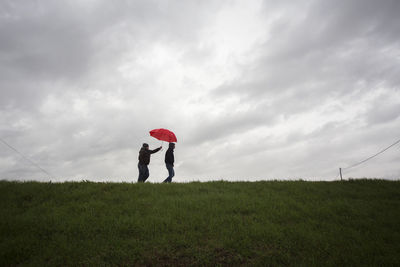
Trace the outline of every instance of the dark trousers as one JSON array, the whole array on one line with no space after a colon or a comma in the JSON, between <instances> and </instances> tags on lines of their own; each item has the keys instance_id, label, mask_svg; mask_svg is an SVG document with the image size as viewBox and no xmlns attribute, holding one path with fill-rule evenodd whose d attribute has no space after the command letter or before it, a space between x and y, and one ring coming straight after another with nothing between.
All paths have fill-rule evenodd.
<instances>
[{"instance_id":1,"label":"dark trousers","mask_svg":"<svg viewBox=\"0 0 400 267\"><path fill-rule=\"evenodd\" d=\"M148 177L149 177L149 173L148 166L146 165L138 164L139 175L138 178L138 182L145 182Z\"/></svg>"},{"instance_id":2,"label":"dark trousers","mask_svg":"<svg viewBox=\"0 0 400 267\"><path fill-rule=\"evenodd\" d=\"M166 183L170 183L172 181L172 177L174 177L175 173L173 167L173 165L172 164L168 164L167 162L166 167L168 171L169 175L163 182Z\"/></svg>"}]
</instances>

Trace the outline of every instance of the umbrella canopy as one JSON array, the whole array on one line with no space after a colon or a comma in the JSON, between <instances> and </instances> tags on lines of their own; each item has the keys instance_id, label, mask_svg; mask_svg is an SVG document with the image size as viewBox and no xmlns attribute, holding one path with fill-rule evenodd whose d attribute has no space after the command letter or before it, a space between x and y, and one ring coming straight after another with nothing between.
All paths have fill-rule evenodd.
<instances>
[{"instance_id":1,"label":"umbrella canopy","mask_svg":"<svg viewBox=\"0 0 400 267\"><path fill-rule=\"evenodd\" d=\"M171 142L177 142L177 139L174 133L173 132L166 129L161 128L159 129L155 129L150 131L150 135L155 138L162 141Z\"/></svg>"}]
</instances>

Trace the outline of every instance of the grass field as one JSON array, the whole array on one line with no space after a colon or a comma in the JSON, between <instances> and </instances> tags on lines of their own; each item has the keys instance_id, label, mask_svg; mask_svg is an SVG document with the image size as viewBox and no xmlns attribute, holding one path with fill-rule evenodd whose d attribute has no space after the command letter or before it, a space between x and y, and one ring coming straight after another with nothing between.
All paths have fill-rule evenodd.
<instances>
[{"instance_id":1,"label":"grass field","mask_svg":"<svg viewBox=\"0 0 400 267\"><path fill-rule=\"evenodd\" d=\"M344 182L271 181L267 182L218 182L175 184L146 184L74 182L63 183L13 182L0 181L0 266L102 266L106 265L131 266L251 265L278 266L400 266L400 181L353 180Z\"/></svg>"}]
</instances>

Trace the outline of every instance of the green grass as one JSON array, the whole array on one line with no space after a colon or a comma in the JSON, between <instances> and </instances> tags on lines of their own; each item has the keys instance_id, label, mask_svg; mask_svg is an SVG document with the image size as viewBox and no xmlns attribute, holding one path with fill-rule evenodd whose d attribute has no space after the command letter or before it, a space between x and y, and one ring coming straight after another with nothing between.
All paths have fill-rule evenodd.
<instances>
[{"instance_id":1,"label":"green grass","mask_svg":"<svg viewBox=\"0 0 400 267\"><path fill-rule=\"evenodd\" d=\"M175 184L147 184L72 182L58 184L30 182L0 182L0 266L113 266L169 266L214 265L311 266L400 266L400 181L355 180L343 182L272 181L268 182L218 182Z\"/></svg>"}]
</instances>

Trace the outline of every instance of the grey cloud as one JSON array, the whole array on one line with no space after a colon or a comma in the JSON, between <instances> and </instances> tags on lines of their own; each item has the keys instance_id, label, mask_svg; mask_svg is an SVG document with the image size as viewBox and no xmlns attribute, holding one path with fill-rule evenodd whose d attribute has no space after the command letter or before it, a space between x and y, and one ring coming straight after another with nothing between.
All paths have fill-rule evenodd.
<instances>
[{"instance_id":1,"label":"grey cloud","mask_svg":"<svg viewBox=\"0 0 400 267\"><path fill-rule=\"evenodd\" d=\"M196 124L191 136L187 140L189 144L200 144L204 142L215 142L222 138L226 138L232 135L242 134L247 131L253 130L258 127L269 125L270 126L276 123L277 117L268 106L265 104L256 106L247 111L227 110L226 114L222 114L211 119L203 118L199 118L198 124Z\"/></svg>"},{"instance_id":2,"label":"grey cloud","mask_svg":"<svg viewBox=\"0 0 400 267\"><path fill-rule=\"evenodd\" d=\"M330 178L339 166L346 166L386 145L399 130L398 98L400 78L399 50L400 22L398 1L363 1L355 0L344 2L308 1L264 1L260 11L265 23L264 42L258 42L239 58L246 58L242 63L229 58L230 66L212 66L218 51L204 34L212 28L218 15L235 5L234 1L155 1L101 1L87 2L21 1L1 1L0 6L0 131L2 137L47 170L61 177L103 179L115 177L135 177L137 152L141 143L148 140L148 130L160 127L170 128L178 134L177 157L177 179L249 177L254 178L280 178L321 175ZM1 178L24 179L28 177L45 180L42 173L4 147L0 151ZM239 74L220 79L219 87L213 89L183 73L188 65L206 72L234 69ZM141 62L145 53L152 57L151 49L158 46L170 48L178 55L169 55L179 67L171 75L168 60L159 67L150 66L143 72ZM338 110L340 117L312 122L319 126L312 131L301 125L287 133L284 125L316 111L328 116ZM152 161L152 177L164 177L163 154L157 154ZM226 104L226 111L210 112L207 107L216 106L231 96L238 104ZM389 176L398 173L395 162L391 158L384 170ZM347 107L352 105L365 108L354 115ZM192 101L189 90L194 90L194 97L202 96L204 101ZM274 126L284 131L282 136L271 131ZM75 107L76 101L84 101L82 110ZM385 92L383 96L373 94L376 89ZM331 110L322 109L332 103ZM263 134L254 135L259 129ZM153 147L160 142L154 140Z\"/></svg>"},{"instance_id":3,"label":"grey cloud","mask_svg":"<svg viewBox=\"0 0 400 267\"><path fill-rule=\"evenodd\" d=\"M197 35L205 19L213 14L219 5L206 5L200 2L183 2L177 9L174 3L164 3L157 1L128 1L112 3L108 1L96 1L91 4L78 1L65 3L46 1L24 1L20 2L10 1L1 2L0 11L0 86L4 92L0 102L2 106L7 105L16 105L20 108L32 108L40 104L44 96L57 90L57 85L64 84L70 90L77 88L82 91L92 79L98 78L97 68L112 74L115 63L122 59L126 52L141 44L160 42L169 42L179 44L196 41ZM197 10L187 14L186 10ZM27 94L32 96L27 100ZM39 89L33 89L34 85Z\"/></svg>"},{"instance_id":4,"label":"grey cloud","mask_svg":"<svg viewBox=\"0 0 400 267\"><path fill-rule=\"evenodd\" d=\"M372 107L367 116L367 120L368 124L373 125L383 123L393 122L393 120L395 120L400 117L400 103L396 103L387 105L386 103L377 103L377 105L373 107Z\"/></svg>"},{"instance_id":5,"label":"grey cloud","mask_svg":"<svg viewBox=\"0 0 400 267\"><path fill-rule=\"evenodd\" d=\"M367 40L378 47L386 46L398 42L395 36L399 36L399 18L395 14L400 10L400 6L398 2L393 0L381 1L361 1L357 0L338 3L334 2L318 1L313 1L308 4L298 4L304 6L296 11L304 11L302 15L294 13L292 17L286 16L282 16L275 21L276 29L273 26L271 30L275 37L266 43L272 50L270 57L282 60L294 58L305 57L314 53L336 51L341 48L348 48L348 46L361 39ZM268 4L266 4L265 9L268 15ZM284 6L283 10L288 7Z\"/></svg>"},{"instance_id":6,"label":"grey cloud","mask_svg":"<svg viewBox=\"0 0 400 267\"><path fill-rule=\"evenodd\" d=\"M400 70L399 60L396 56L400 49L398 41L400 20L395 14L400 10L399 2L393 1L385 1L381 2L373 1L353 1L342 3L316 1L302 8L305 14L285 15L278 18L273 24L270 38L261 46L254 49L264 56L248 65L238 79L229 82L216 89L216 94L234 93L249 97L279 95L289 91L309 91L316 93L323 91L328 94L336 93L340 95L348 93L349 89L353 89L358 82L366 82L365 90L369 90L378 84L384 82L389 86L398 86L399 78L397 74ZM266 15L269 15L271 2L265 2ZM283 12L286 7L282 7L279 11Z\"/></svg>"},{"instance_id":7,"label":"grey cloud","mask_svg":"<svg viewBox=\"0 0 400 267\"><path fill-rule=\"evenodd\" d=\"M20 76L29 79L35 78L39 80L44 79L66 78L78 75L87 67L88 59L90 55L90 40L84 26L85 24L81 17L77 16L77 12L67 6L57 5L49 7L45 6L40 2L32 2L18 3L11 1L3 5L3 13L8 14L7 18L3 16L0 29L1 39L0 49L2 57L2 66L12 70L16 70Z\"/></svg>"}]
</instances>

